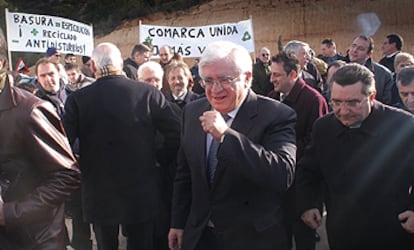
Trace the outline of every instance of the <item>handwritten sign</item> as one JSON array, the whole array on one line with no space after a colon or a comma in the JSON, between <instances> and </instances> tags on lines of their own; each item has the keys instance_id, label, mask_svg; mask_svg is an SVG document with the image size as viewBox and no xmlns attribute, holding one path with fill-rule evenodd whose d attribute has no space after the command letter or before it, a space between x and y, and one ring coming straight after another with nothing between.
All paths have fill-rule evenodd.
<instances>
[{"instance_id":1,"label":"handwritten sign","mask_svg":"<svg viewBox=\"0 0 414 250\"><path fill-rule=\"evenodd\" d=\"M159 57L159 48L165 45L173 46L174 51L181 54L184 57L200 57L208 44L214 41L223 40L230 41L245 47L250 52L254 52L254 39L251 19L233 23L228 23L205 26L191 27L153 26L155 25L140 25L139 30L140 38L140 42L150 42L154 46L153 57Z\"/></svg>"},{"instance_id":2,"label":"handwritten sign","mask_svg":"<svg viewBox=\"0 0 414 250\"><path fill-rule=\"evenodd\" d=\"M8 43L8 47L10 51L29 52L34 52L45 53L48 47L55 47L63 53L72 53L76 55L91 55L94 46L93 39L93 27L76 21L59 17L43 15L30 14L24 13L10 12L6 12L7 37Z\"/></svg>"}]
</instances>

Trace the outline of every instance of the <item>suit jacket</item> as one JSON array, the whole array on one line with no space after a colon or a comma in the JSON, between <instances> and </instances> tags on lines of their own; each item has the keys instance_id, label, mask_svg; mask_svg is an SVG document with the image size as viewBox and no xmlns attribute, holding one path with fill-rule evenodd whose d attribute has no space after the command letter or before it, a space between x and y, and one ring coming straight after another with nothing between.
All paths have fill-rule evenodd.
<instances>
[{"instance_id":1,"label":"suit jacket","mask_svg":"<svg viewBox=\"0 0 414 250\"><path fill-rule=\"evenodd\" d=\"M392 75L390 71L385 67L375 62L373 62L372 58L370 58L366 61L365 66L371 70L374 75L375 80L376 92L377 90L376 96L376 100L377 100L385 104L392 104L392 87L394 83Z\"/></svg>"},{"instance_id":2,"label":"suit jacket","mask_svg":"<svg viewBox=\"0 0 414 250\"><path fill-rule=\"evenodd\" d=\"M30 93L24 90L6 85L0 96L0 177L1 195L4 202L3 212L6 226L0 226L0 250L20 250L35 249L50 250L63 249L64 222L64 202L79 185L80 175L77 162L72 153L60 120L54 108L49 102L41 100Z\"/></svg>"},{"instance_id":3,"label":"suit jacket","mask_svg":"<svg viewBox=\"0 0 414 250\"><path fill-rule=\"evenodd\" d=\"M340 55L342 54L337 53L332 57L320 56L320 59L327 63L329 65L333 63L335 61L339 60L346 61L346 60L345 56Z\"/></svg>"},{"instance_id":4,"label":"suit jacket","mask_svg":"<svg viewBox=\"0 0 414 250\"><path fill-rule=\"evenodd\" d=\"M124 65L123 70L128 78L132 79L133 80L137 80L137 71L139 67L139 66L133 59L129 58L128 57L125 61L124 59Z\"/></svg>"},{"instance_id":5,"label":"suit jacket","mask_svg":"<svg viewBox=\"0 0 414 250\"><path fill-rule=\"evenodd\" d=\"M379 64L383 65L384 66L390 70L390 71L394 73L395 71L394 64L395 58L398 53L395 54L390 57L386 56L382 57L380 61L379 60Z\"/></svg>"},{"instance_id":6,"label":"suit jacket","mask_svg":"<svg viewBox=\"0 0 414 250\"><path fill-rule=\"evenodd\" d=\"M295 159L295 127L296 116L294 111L284 104L256 94L250 90L226 134L217 154L218 164L214 177L214 183L210 188L206 173L206 134L202 129L199 119L203 112L212 109L206 98L199 99L189 104L184 108L181 143L173 196L172 227L184 229L183 244L183 249L194 249L209 220L213 222L216 230L224 233L246 228L252 228L255 235L236 235L239 241L257 241L256 236L269 228L278 227L280 233L264 240L263 244L272 243L285 237L285 233L282 225L282 213L280 209L280 199L292 181Z\"/></svg>"},{"instance_id":7,"label":"suit jacket","mask_svg":"<svg viewBox=\"0 0 414 250\"><path fill-rule=\"evenodd\" d=\"M87 222L114 224L132 224L141 222L158 214L160 199L159 181L160 173L156 166L155 132L159 131L164 137L163 148L164 157L159 157L166 161L175 161L176 154L179 143L179 133L180 125L179 118L172 110L162 93L152 86L137 82L120 75L110 75L97 79L94 84L78 90L68 97L65 107L64 122L71 144L79 137L80 151L80 165L82 172L82 198L84 214Z\"/></svg>"},{"instance_id":8,"label":"suit jacket","mask_svg":"<svg viewBox=\"0 0 414 250\"><path fill-rule=\"evenodd\" d=\"M257 60L257 61L253 66L253 74L252 89L255 93L260 94L265 96L273 89L273 85L270 81L270 70L266 70L265 66L261 60ZM269 61L269 66L267 67L270 67L270 63Z\"/></svg>"},{"instance_id":9,"label":"suit jacket","mask_svg":"<svg viewBox=\"0 0 414 250\"><path fill-rule=\"evenodd\" d=\"M184 99L182 104L177 103L173 96L172 97L172 93L170 91L167 95L166 93L166 99L171 102L174 103L182 109L184 106L190 102L195 100L199 98L200 96L192 91L190 90L188 90L186 95Z\"/></svg>"},{"instance_id":10,"label":"suit jacket","mask_svg":"<svg viewBox=\"0 0 414 250\"><path fill-rule=\"evenodd\" d=\"M320 183L326 183L326 190L325 201L328 214L327 221L327 230L330 247L334 249L412 249L407 247L410 243L410 236L403 230L398 219L398 214L408 209L413 209L414 202L409 191L414 182L414 145L411 140L414 136L414 117L407 112L375 102L372 112L363 122L360 128L351 129L342 125L332 113L316 121L312 134L312 140L310 145L298 165L296 178L297 206L300 214L309 209L318 207L316 196L319 191Z\"/></svg>"}]
</instances>

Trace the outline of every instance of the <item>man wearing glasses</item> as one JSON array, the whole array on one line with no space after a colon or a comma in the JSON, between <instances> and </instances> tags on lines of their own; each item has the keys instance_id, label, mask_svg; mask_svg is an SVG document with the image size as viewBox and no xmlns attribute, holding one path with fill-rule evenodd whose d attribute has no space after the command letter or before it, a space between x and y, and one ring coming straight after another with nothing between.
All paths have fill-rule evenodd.
<instances>
[{"instance_id":1,"label":"man wearing glasses","mask_svg":"<svg viewBox=\"0 0 414 250\"><path fill-rule=\"evenodd\" d=\"M321 183L325 184L325 201L327 212L327 232L331 250L351 249L355 250L384 249L392 249L396 250L411 249L411 236L403 228L407 219L406 215L398 219L399 214L413 209L412 188L414 181L414 145L411 140L414 136L414 117L407 112L389 107L375 100L376 94L374 77L367 67L357 64L350 64L339 68L332 78L331 104L334 112L316 121L312 133L312 140L297 168L296 182L298 211L306 224L314 229L320 226L322 221L317 198Z\"/></svg>"},{"instance_id":2,"label":"man wearing glasses","mask_svg":"<svg viewBox=\"0 0 414 250\"><path fill-rule=\"evenodd\" d=\"M252 67L250 55L245 48L230 42L221 41L208 45L199 63L201 82L205 89L206 97L189 103L184 109L181 140L173 195L172 222L169 237L169 249L212 249L216 250L239 249L288 249L283 225L283 214L281 210L281 198L291 183L295 164L295 128L296 116L294 111L284 104L255 94L250 88L252 77Z\"/></svg>"},{"instance_id":3,"label":"man wearing glasses","mask_svg":"<svg viewBox=\"0 0 414 250\"><path fill-rule=\"evenodd\" d=\"M253 71L252 90L257 94L259 94L267 96L270 91L271 91L273 87L271 83L270 82L270 57L271 57L269 48L264 47L260 49L259 55L257 59L257 61L253 66Z\"/></svg>"}]
</instances>

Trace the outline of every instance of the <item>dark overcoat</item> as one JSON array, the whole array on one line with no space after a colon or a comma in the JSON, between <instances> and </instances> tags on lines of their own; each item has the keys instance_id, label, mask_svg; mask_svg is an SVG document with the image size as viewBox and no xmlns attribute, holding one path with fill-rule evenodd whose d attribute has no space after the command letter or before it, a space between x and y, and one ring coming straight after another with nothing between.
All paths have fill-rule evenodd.
<instances>
[{"instance_id":1,"label":"dark overcoat","mask_svg":"<svg viewBox=\"0 0 414 250\"><path fill-rule=\"evenodd\" d=\"M318 207L316 196L321 183L325 183L326 187L327 231L330 245L332 249L409 249L410 237L401 226L398 218L398 214L408 209L414 209L414 201L411 194L414 181L414 117L409 113L383 104L375 101L372 111L359 128L350 128L343 126L332 113L316 121L312 134L311 144L298 164L296 184L297 191L297 204L300 214L309 209Z\"/></svg>"},{"instance_id":2,"label":"dark overcoat","mask_svg":"<svg viewBox=\"0 0 414 250\"><path fill-rule=\"evenodd\" d=\"M82 174L82 200L85 219L92 223L121 224L129 224L140 223L153 217L158 213L160 204L160 172L156 164L155 134L157 130L164 136L163 149L163 156L158 160L174 161L179 144L179 135L180 123L179 118L172 110L169 103L161 92L152 86L129 79L121 75L110 75L99 78L93 84L78 90L68 97L65 107L64 125L72 144L78 137L80 148L80 166Z\"/></svg>"}]
</instances>

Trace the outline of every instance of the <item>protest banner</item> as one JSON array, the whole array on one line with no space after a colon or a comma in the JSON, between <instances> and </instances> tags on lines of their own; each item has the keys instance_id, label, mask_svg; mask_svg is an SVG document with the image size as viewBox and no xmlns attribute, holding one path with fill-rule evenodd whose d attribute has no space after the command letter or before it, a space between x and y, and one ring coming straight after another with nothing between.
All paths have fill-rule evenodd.
<instances>
[{"instance_id":1,"label":"protest banner","mask_svg":"<svg viewBox=\"0 0 414 250\"><path fill-rule=\"evenodd\" d=\"M8 47L9 51L20 52L32 52L45 53L48 47L54 47L58 49L63 53L72 53L76 55L86 55L90 56L92 52L94 44L93 31L93 26L68 19L59 17L24 13L10 12L6 9L5 11Z\"/></svg>"},{"instance_id":2,"label":"protest banner","mask_svg":"<svg viewBox=\"0 0 414 250\"><path fill-rule=\"evenodd\" d=\"M231 41L244 47L250 52L254 52L254 37L251 19L246 20L235 23L227 23L204 26L190 27L157 26L155 25L139 25L139 32L140 42L149 42L154 46L153 57L158 58L159 56L159 48L165 45L173 46L174 51L181 54L184 57L200 57L208 43L209 44L214 41L223 40Z\"/></svg>"}]
</instances>

